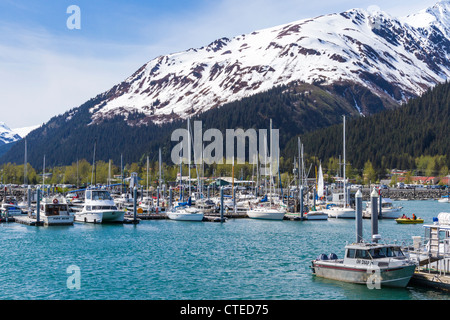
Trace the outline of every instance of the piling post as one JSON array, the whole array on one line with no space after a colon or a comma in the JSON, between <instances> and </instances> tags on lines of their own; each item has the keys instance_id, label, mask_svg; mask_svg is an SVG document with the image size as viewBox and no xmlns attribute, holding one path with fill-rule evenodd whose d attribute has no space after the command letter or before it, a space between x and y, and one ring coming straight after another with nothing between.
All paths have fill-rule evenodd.
<instances>
[{"instance_id":1,"label":"piling post","mask_svg":"<svg viewBox=\"0 0 450 320\"><path fill-rule=\"evenodd\" d=\"M222 223L224 220L224 215L223 217L224 211L224 191L222 186L220 189L220 219Z\"/></svg>"},{"instance_id":2,"label":"piling post","mask_svg":"<svg viewBox=\"0 0 450 320\"><path fill-rule=\"evenodd\" d=\"M356 204L356 243L359 243L363 241L362 233L363 229L362 214L362 193L360 189L359 188L355 196Z\"/></svg>"},{"instance_id":3,"label":"piling post","mask_svg":"<svg viewBox=\"0 0 450 320\"><path fill-rule=\"evenodd\" d=\"M137 188L138 187L134 186L133 191L133 219L135 223L137 220Z\"/></svg>"},{"instance_id":4,"label":"piling post","mask_svg":"<svg viewBox=\"0 0 450 320\"><path fill-rule=\"evenodd\" d=\"M378 202L379 202L378 206L378 210L379 214L378 213L379 218L383 218L382 215L382 201L381 188L379 191L379 197Z\"/></svg>"},{"instance_id":5,"label":"piling post","mask_svg":"<svg viewBox=\"0 0 450 320\"><path fill-rule=\"evenodd\" d=\"M28 186L27 193L27 206L28 214L30 214L31 210L31 186Z\"/></svg>"},{"instance_id":6,"label":"piling post","mask_svg":"<svg viewBox=\"0 0 450 320\"><path fill-rule=\"evenodd\" d=\"M160 203L160 188L158 185L157 190L157 206L159 209Z\"/></svg>"},{"instance_id":7,"label":"piling post","mask_svg":"<svg viewBox=\"0 0 450 320\"><path fill-rule=\"evenodd\" d=\"M169 203L168 208L171 209L172 209L173 197L173 191L171 186L169 189Z\"/></svg>"},{"instance_id":8,"label":"piling post","mask_svg":"<svg viewBox=\"0 0 450 320\"><path fill-rule=\"evenodd\" d=\"M304 201L303 197L304 189L302 185L300 188L299 194L300 208L300 217L302 221L304 218Z\"/></svg>"},{"instance_id":9,"label":"piling post","mask_svg":"<svg viewBox=\"0 0 450 320\"><path fill-rule=\"evenodd\" d=\"M41 191L39 185L37 188L37 196L36 213L36 225L39 225L40 221L40 197Z\"/></svg>"},{"instance_id":10,"label":"piling post","mask_svg":"<svg viewBox=\"0 0 450 320\"><path fill-rule=\"evenodd\" d=\"M373 242L378 242L379 235L378 232L378 196L377 192L375 188L373 188L373 190L371 194L371 212L372 238Z\"/></svg>"},{"instance_id":11,"label":"piling post","mask_svg":"<svg viewBox=\"0 0 450 320\"><path fill-rule=\"evenodd\" d=\"M313 206L314 210L316 206L316 199L317 191L315 187L313 189Z\"/></svg>"}]
</instances>

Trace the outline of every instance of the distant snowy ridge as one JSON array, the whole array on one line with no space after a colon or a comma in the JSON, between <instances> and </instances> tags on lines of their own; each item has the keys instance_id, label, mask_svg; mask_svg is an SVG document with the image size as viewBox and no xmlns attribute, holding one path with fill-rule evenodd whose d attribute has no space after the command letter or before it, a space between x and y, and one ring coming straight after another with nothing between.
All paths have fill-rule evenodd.
<instances>
[{"instance_id":1,"label":"distant snowy ridge","mask_svg":"<svg viewBox=\"0 0 450 320\"><path fill-rule=\"evenodd\" d=\"M15 132L8 127L4 122L0 122L0 145L6 144L9 143L14 142L21 139L21 136L20 136Z\"/></svg>"},{"instance_id":2,"label":"distant snowy ridge","mask_svg":"<svg viewBox=\"0 0 450 320\"><path fill-rule=\"evenodd\" d=\"M144 114L147 122L164 123L180 118L184 118L239 99L296 81L325 84L344 83L357 84L384 98L399 104L421 94L431 87L448 79L450 74L450 21L450 1L439 1L435 6L406 17L396 18L384 12L353 9L340 13L302 20L234 37L219 39L204 47L157 57L144 65L131 76L101 95L101 102L90 109L92 123L100 122L105 119L120 115L127 119L129 114L136 112Z\"/></svg>"},{"instance_id":3,"label":"distant snowy ridge","mask_svg":"<svg viewBox=\"0 0 450 320\"><path fill-rule=\"evenodd\" d=\"M35 126L31 126L25 127L12 129L12 131L19 135L21 138L25 138L30 132L40 127L40 125L33 125Z\"/></svg>"}]
</instances>

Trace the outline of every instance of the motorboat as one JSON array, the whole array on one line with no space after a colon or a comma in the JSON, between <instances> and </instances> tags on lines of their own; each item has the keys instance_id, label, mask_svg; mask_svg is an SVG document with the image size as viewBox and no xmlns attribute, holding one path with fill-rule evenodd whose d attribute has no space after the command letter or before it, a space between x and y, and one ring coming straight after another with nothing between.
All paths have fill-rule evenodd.
<instances>
[{"instance_id":1,"label":"motorboat","mask_svg":"<svg viewBox=\"0 0 450 320\"><path fill-rule=\"evenodd\" d=\"M119 210L115 204L113 199L108 191L102 190L91 189L85 191L85 198L82 210L75 213L75 221L84 222L96 223L123 222L125 211Z\"/></svg>"},{"instance_id":2,"label":"motorboat","mask_svg":"<svg viewBox=\"0 0 450 320\"><path fill-rule=\"evenodd\" d=\"M7 198L2 203L0 209L1 216L8 218L10 217L19 216L23 214L22 210L21 209L18 205L16 200L12 198Z\"/></svg>"},{"instance_id":3,"label":"motorboat","mask_svg":"<svg viewBox=\"0 0 450 320\"><path fill-rule=\"evenodd\" d=\"M449 196L447 195L448 196L444 196L438 199L438 202L443 203L450 203Z\"/></svg>"},{"instance_id":4,"label":"motorboat","mask_svg":"<svg viewBox=\"0 0 450 320\"><path fill-rule=\"evenodd\" d=\"M51 196L49 197L44 197L40 202L40 220L42 220L44 224L49 226L54 225L73 225L74 219L74 215L70 213L69 207L64 197L58 196ZM34 211L34 216L36 213Z\"/></svg>"},{"instance_id":5,"label":"motorboat","mask_svg":"<svg viewBox=\"0 0 450 320\"><path fill-rule=\"evenodd\" d=\"M355 209L349 207L333 205L327 205L326 209L322 211L327 214L329 218L348 219L355 219L356 213Z\"/></svg>"},{"instance_id":6,"label":"motorboat","mask_svg":"<svg viewBox=\"0 0 450 320\"><path fill-rule=\"evenodd\" d=\"M400 218L402 209L403 207L399 206L395 206L390 198L384 198L383 196L381 203L381 216L379 216L379 218L386 219L396 219ZM371 201L367 202L365 213L364 211L363 215L370 218L371 214Z\"/></svg>"},{"instance_id":7,"label":"motorboat","mask_svg":"<svg viewBox=\"0 0 450 320\"><path fill-rule=\"evenodd\" d=\"M360 242L351 244L345 246L345 255L343 259L339 259L334 253L328 255L322 254L316 259L312 261L311 267L314 275L325 278L352 283L366 285L370 288L393 287L406 287L415 271L416 264L403 253L400 246L387 244L369 243Z\"/></svg>"}]
</instances>

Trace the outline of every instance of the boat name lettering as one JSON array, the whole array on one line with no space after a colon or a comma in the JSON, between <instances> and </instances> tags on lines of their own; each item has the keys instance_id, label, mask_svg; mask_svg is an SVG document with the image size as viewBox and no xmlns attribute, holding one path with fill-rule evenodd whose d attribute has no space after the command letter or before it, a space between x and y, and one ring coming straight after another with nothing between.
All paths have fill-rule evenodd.
<instances>
[{"instance_id":1,"label":"boat name lettering","mask_svg":"<svg viewBox=\"0 0 450 320\"><path fill-rule=\"evenodd\" d=\"M356 264L370 265L371 263L372 262L368 260L358 259L356 260Z\"/></svg>"}]
</instances>

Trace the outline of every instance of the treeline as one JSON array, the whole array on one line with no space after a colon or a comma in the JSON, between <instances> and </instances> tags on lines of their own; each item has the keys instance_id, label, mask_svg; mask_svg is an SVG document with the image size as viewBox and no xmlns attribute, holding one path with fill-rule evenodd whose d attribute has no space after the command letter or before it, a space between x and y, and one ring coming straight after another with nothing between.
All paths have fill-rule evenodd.
<instances>
[{"instance_id":1,"label":"treeline","mask_svg":"<svg viewBox=\"0 0 450 320\"><path fill-rule=\"evenodd\" d=\"M136 173L141 180L140 184L145 186L148 178L149 186L156 187L159 183L159 161L149 161L147 170L147 162L134 162L130 164L116 164L112 160L106 162L102 160L96 161L95 167L85 159L81 159L67 166L58 166L45 169L45 181L42 177L43 171L42 167L38 170L34 168L28 163L26 171L23 165L18 165L9 163L0 165L1 180L3 184L49 184L53 185L60 184L71 184L77 186L84 186L95 184L121 183L121 173L126 177L130 177L132 173ZM190 173L193 180L199 177L212 178L233 176L237 180L257 181L257 166L250 163L230 165L223 160L223 164L199 165L191 165ZM318 168L321 164L327 183L335 182L335 177L341 177L343 173L342 164L342 159L331 157L325 162L316 157L307 156L304 160L305 175L309 178L316 178ZM415 167L406 173L406 176L422 175L443 177L449 174L446 156L421 156L414 159ZM346 176L357 184L377 183L390 174L390 170L377 171L369 159L362 168L354 167L350 162L346 162ZM280 157L280 175L274 173L274 181L280 181L284 187L295 185L298 177L293 169L298 167L298 162L294 164L292 160L284 157ZM161 178L164 183L174 184L180 172L180 166L171 163L161 162ZM181 169L183 177L187 177L189 173L188 165L183 164ZM264 179L260 174L259 179Z\"/></svg>"}]
</instances>

